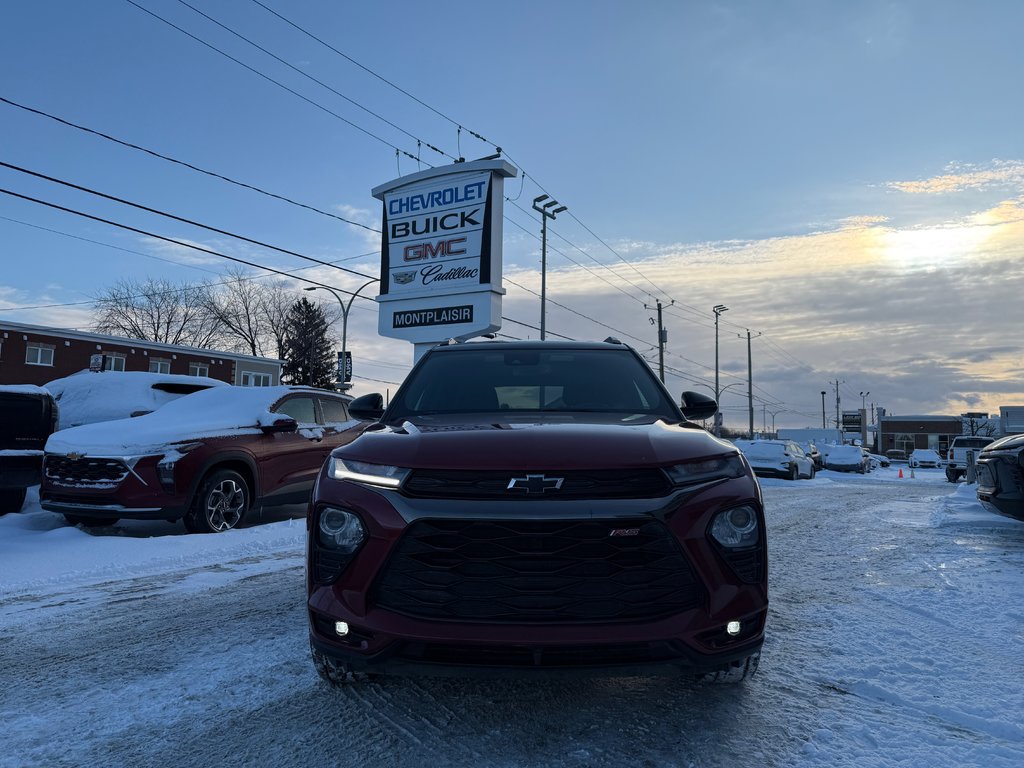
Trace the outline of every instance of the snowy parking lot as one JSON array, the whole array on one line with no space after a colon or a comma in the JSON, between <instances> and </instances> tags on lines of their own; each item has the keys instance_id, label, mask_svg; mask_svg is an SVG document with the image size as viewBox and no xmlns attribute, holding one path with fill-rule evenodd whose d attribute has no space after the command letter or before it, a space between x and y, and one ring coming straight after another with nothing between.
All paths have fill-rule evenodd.
<instances>
[{"instance_id":1,"label":"snowy parking lot","mask_svg":"<svg viewBox=\"0 0 1024 768\"><path fill-rule=\"evenodd\" d=\"M762 480L769 528L771 609L760 673L745 686L701 688L674 679L534 680L395 679L335 691L320 682L309 662L303 589L304 520L291 519L215 535L186 535L180 524L128 522L88 533L39 508L32 491L24 512L0 518L0 714L4 735L0 766L704 766L1024 766L1024 523L989 514L975 500L973 486L947 484L941 470L917 470L913 479L890 467L863 476L823 472L811 481Z\"/></svg>"}]
</instances>

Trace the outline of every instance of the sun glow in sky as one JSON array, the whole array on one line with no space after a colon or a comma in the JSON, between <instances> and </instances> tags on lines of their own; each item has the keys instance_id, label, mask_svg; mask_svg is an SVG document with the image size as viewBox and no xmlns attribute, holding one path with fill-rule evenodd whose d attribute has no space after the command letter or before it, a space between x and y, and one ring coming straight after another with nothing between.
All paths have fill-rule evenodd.
<instances>
[{"instance_id":1,"label":"sun glow in sky","mask_svg":"<svg viewBox=\"0 0 1024 768\"><path fill-rule=\"evenodd\" d=\"M757 3L591 2L489 4L452 0L436 4L266 0L266 4L429 105L410 99L247 0L201 3L203 11L293 65L293 70L174 0L137 0L168 23L126 2L8 3L0 29L0 96L374 227L381 224L370 188L444 159L427 146L471 159L502 151L523 173L506 185L504 335L536 338L539 321L539 223L530 210L531 198L545 192L570 208L549 227L547 329L579 340L617 336L656 361L655 305L661 301L668 335L666 383L673 392L714 381L714 304L725 304L719 342L723 384L747 379L746 331L751 329L756 396L778 413L782 427L820 423L820 390L839 379L844 404L859 408L861 390L894 413L954 413L1024 403L1024 300L1024 100L1016 97L1024 64L1024 3L890 0ZM378 271L379 234L262 197L0 102L0 159L370 274ZM0 194L0 318L43 325L89 327L92 297L124 276L190 281L221 279L228 265L212 257ZM0 187L285 270L307 267L274 252L0 169ZM377 337L375 305L357 300L348 327L358 393L394 388L412 362L408 345ZM320 267L301 273L350 291L366 280ZM291 89L286 91L208 46L214 46Z\"/></svg>"}]
</instances>

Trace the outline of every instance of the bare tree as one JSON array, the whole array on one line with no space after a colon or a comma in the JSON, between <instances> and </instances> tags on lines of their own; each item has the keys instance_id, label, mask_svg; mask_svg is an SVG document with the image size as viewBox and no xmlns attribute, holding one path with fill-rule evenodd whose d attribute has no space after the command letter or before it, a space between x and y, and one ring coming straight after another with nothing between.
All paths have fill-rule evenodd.
<instances>
[{"instance_id":1,"label":"bare tree","mask_svg":"<svg viewBox=\"0 0 1024 768\"><path fill-rule=\"evenodd\" d=\"M210 310L222 325L225 336L231 345L255 356L266 356L275 337L275 329L278 324L278 313L273 310L276 300L274 296L276 288L257 281L240 268L228 270L227 280L219 290L210 292Z\"/></svg>"},{"instance_id":2,"label":"bare tree","mask_svg":"<svg viewBox=\"0 0 1024 768\"><path fill-rule=\"evenodd\" d=\"M95 298L97 317L93 327L99 332L131 338L204 348L212 348L222 336L222 324L210 310L210 287L208 283L193 284L187 283L175 284L165 279L148 278L144 281L124 278Z\"/></svg>"}]
</instances>

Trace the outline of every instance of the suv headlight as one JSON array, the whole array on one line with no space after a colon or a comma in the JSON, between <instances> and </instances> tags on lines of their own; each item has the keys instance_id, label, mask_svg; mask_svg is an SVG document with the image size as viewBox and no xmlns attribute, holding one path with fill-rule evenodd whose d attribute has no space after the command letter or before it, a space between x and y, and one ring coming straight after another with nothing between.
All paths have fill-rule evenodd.
<instances>
[{"instance_id":1,"label":"suv headlight","mask_svg":"<svg viewBox=\"0 0 1024 768\"><path fill-rule=\"evenodd\" d=\"M318 523L320 544L326 548L343 555L352 555L365 540L366 536L365 528L357 515L349 511L332 507L326 507L321 511Z\"/></svg>"},{"instance_id":2,"label":"suv headlight","mask_svg":"<svg viewBox=\"0 0 1024 768\"><path fill-rule=\"evenodd\" d=\"M174 478L174 472L176 463L187 453L192 450L201 446L202 442L193 442L195 443L182 444L174 446L164 454L157 464L157 474L161 485L167 490L173 492L175 487Z\"/></svg>"},{"instance_id":3,"label":"suv headlight","mask_svg":"<svg viewBox=\"0 0 1024 768\"><path fill-rule=\"evenodd\" d=\"M348 480L365 484L391 488L397 488L409 473L409 469L388 465L376 464L335 457L329 459L328 472L329 476L336 480Z\"/></svg>"},{"instance_id":4,"label":"suv headlight","mask_svg":"<svg viewBox=\"0 0 1024 768\"><path fill-rule=\"evenodd\" d=\"M677 464L666 468L665 472L673 483L680 486L687 485L719 479L743 477L745 473L744 462L738 453L730 455Z\"/></svg>"},{"instance_id":5,"label":"suv headlight","mask_svg":"<svg viewBox=\"0 0 1024 768\"><path fill-rule=\"evenodd\" d=\"M736 549L754 546L759 542L760 535L757 511L749 505L743 505L719 512L711 523L710 536L720 545L729 549Z\"/></svg>"}]
</instances>

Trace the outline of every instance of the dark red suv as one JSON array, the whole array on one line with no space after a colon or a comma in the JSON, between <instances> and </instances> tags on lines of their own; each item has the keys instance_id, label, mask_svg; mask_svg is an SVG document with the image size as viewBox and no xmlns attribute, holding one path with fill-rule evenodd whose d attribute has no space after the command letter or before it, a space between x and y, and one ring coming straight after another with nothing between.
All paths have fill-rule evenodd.
<instances>
[{"instance_id":1,"label":"dark red suv","mask_svg":"<svg viewBox=\"0 0 1024 768\"><path fill-rule=\"evenodd\" d=\"M303 387L229 387L206 389L171 402L152 413L134 418L84 425L55 433L46 444L40 497L42 508L61 513L73 524L110 524L121 518L182 519L190 532L221 532L241 525L249 511L280 503L307 503L316 476L331 450L352 440L367 424L351 417L347 408L349 396Z\"/></svg>"},{"instance_id":2,"label":"dark red suv","mask_svg":"<svg viewBox=\"0 0 1024 768\"><path fill-rule=\"evenodd\" d=\"M637 352L610 339L606 343L484 342L434 347L421 358L385 411L379 395L365 395L350 404L353 414L379 418L354 441L334 451L319 476L308 517L308 612L313 661L321 677L336 685L376 673L502 674L551 670L630 674L669 671L728 681L740 680L757 669L768 602L765 528L760 488L742 454L686 419L708 419L718 408L712 398L683 392L681 411Z\"/></svg>"}]
</instances>

